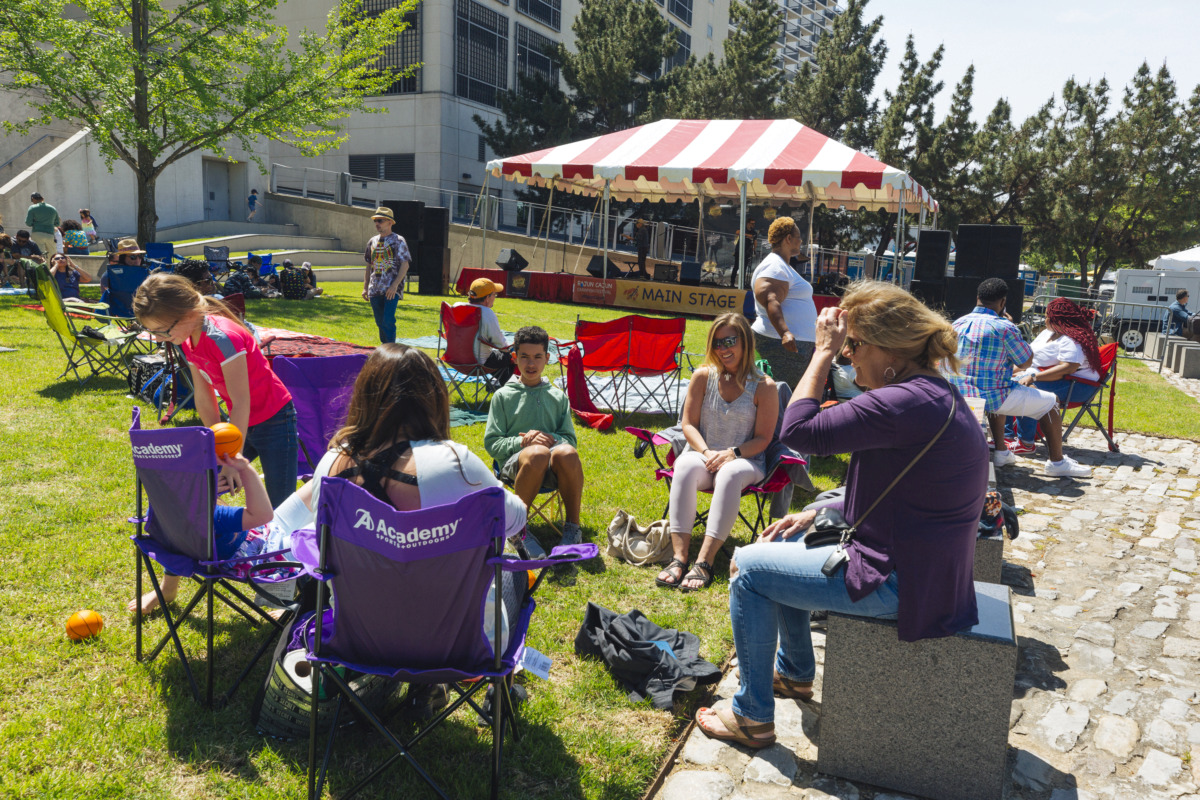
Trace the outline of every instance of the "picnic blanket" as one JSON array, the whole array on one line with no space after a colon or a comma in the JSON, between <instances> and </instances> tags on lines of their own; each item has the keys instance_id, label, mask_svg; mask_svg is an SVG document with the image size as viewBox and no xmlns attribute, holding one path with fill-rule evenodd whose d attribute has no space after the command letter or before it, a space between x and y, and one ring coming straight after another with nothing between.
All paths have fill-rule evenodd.
<instances>
[{"instance_id":1,"label":"picnic blanket","mask_svg":"<svg viewBox=\"0 0 1200 800\"><path fill-rule=\"evenodd\" d=\"M255 326L263 344L264 351L269 361L277 357L320 357L361 353L369 353L374 350L374 346L364 346L315 335L301 333L284 329L261 326Z\"/></svg>"}]
</instances>

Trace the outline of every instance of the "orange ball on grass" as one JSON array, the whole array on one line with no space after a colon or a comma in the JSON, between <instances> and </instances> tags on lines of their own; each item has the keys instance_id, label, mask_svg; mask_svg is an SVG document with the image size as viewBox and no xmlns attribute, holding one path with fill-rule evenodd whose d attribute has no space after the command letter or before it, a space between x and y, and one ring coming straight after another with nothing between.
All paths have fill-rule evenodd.
<instances>
[{"instance_id":1,"label":"orange ball on grass","mask_svg":"<svg viewBox=\"0 0 1200 800\"><path fill-rule=\"evenodd\" d=\"M83 609L76 612L69 617L66 624L66 631L69 638L74 641L79 641L99 634L104 625L103 617L96 611L89 609Z\"/></svg>"}]
</instances>

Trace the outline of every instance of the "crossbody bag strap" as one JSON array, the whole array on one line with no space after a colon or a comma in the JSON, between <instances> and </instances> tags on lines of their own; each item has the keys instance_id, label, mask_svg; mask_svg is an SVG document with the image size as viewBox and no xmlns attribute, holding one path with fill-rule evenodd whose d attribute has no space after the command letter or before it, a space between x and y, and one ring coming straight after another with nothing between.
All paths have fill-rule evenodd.
<instances>
[{"instance_id":1,"label":"crossbody bag strap","mask_svg":"<svg viewBox=\"0 0 1200 800\"><path fill-rule=\"evenodd\" d=\"M929 450L940 438L948 427L954 416L957 404L957 396L951 388L952 403L950 412L946 420L938 431L925 446L893 480L851 527L846 532L852 536L858 527L882 500Z\"/></svg>"}]
</instances>

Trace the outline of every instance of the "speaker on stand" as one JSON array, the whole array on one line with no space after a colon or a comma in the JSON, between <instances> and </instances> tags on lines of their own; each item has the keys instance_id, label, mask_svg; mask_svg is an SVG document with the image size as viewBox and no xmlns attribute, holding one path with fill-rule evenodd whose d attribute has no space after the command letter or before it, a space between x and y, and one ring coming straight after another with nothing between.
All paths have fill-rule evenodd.
<instances>
[{"instance_id":1,"label":"speaker on stand","mask_svg":"<svg viewBox=\"0 0 1200 800\"><path fill-rule=\"evenodd\" d=\"M443 207L425 206L423 210L422 239L422 244L430 246L449 247L448 237L450 220L450 209Z\"/></svg>"},{"instance_id":2,"label":"speaker on stand","mask_svg":"<svg viewBox=\"0 0 1200 800\"><path fill-rule=\"evenodd\" d=\"M914 268L913 280L925 282L943 282L946 278L950 249L950 232L941 230L921 230L919 235Z\"/></svg>"},{"instance_id":3,"label":"speaker on stand","mask_svg":"<svg viewBox=\"0 0 1200 800\"><path fill-rule=\"evenodd\" d=\"M423 243L424 231L424 215L425 205L423 201L384 201L380 204L391 209L395 218L393 232L404 238L410 249L415 255L419 245Z\"/></svg>"}]
</instances>

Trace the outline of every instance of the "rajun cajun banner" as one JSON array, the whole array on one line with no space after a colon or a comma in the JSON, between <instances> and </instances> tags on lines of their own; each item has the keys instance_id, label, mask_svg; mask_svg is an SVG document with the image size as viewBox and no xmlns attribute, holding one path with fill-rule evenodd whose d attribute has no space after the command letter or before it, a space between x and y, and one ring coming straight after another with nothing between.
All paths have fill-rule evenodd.
<instances>
[{"instance_id":1,"label":"rajun cajun banner","mask_svg":"<svg viewBox=\"0 0 1200 800\"><path fill-rule=\"evenodd\" d=\"M572 302L578 304L612 306L615 302L618 280L588 277L575 277L572 294Z\"/></svg>"}]
</instances>

